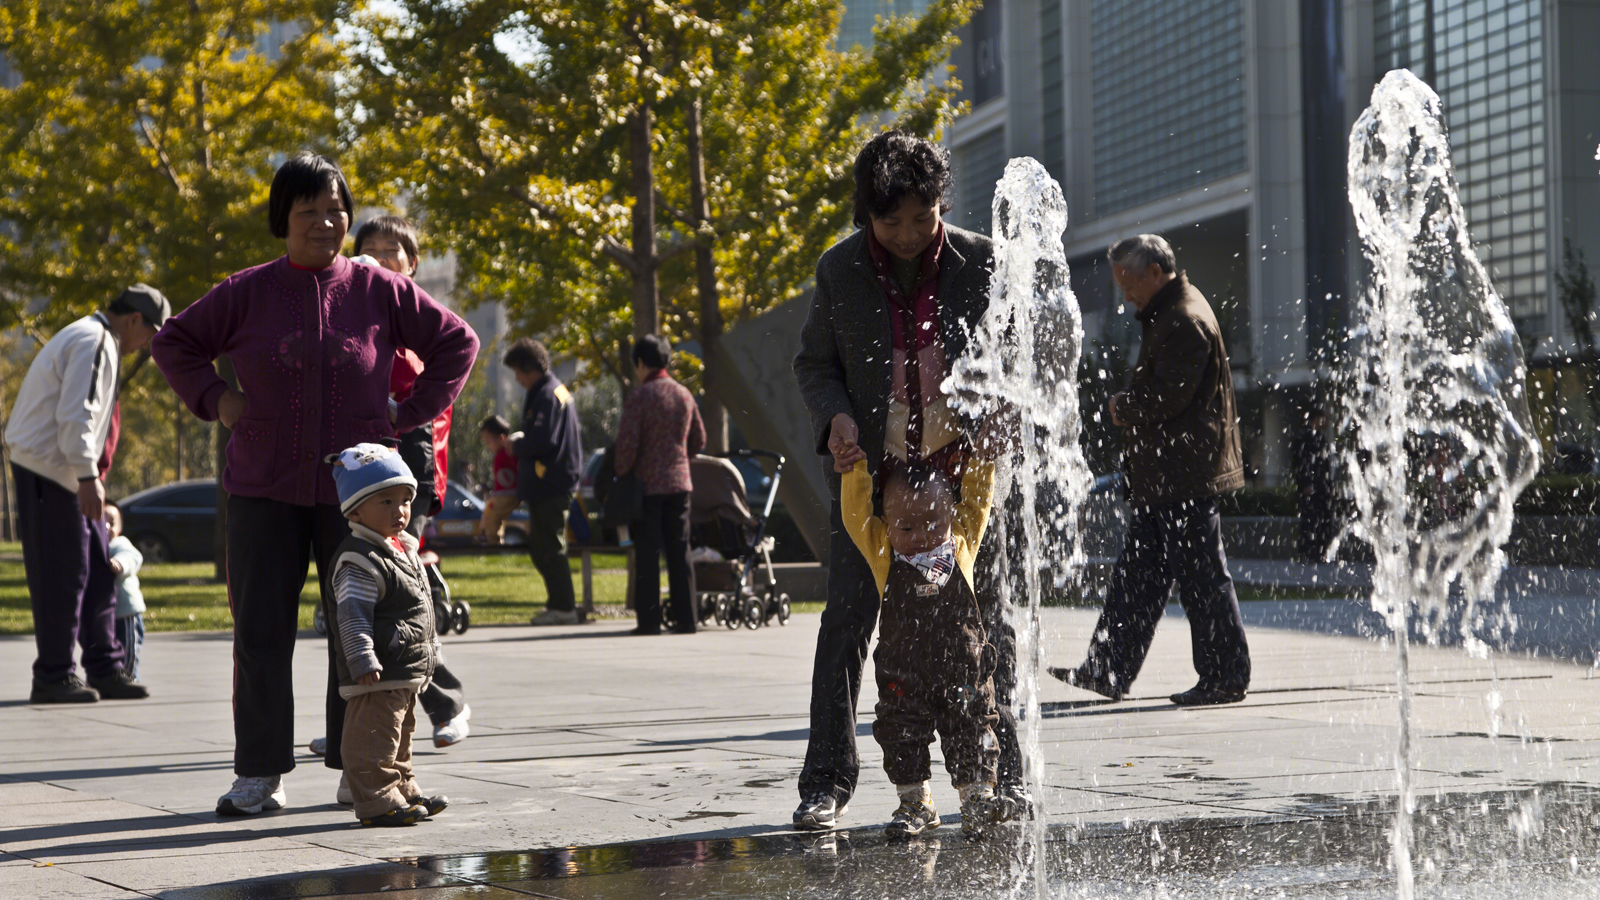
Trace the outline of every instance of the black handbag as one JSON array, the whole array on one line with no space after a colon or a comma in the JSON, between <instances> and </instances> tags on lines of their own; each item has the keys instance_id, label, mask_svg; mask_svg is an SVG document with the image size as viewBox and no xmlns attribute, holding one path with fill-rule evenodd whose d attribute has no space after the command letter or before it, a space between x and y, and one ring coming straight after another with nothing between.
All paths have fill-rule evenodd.
<instances>
[{"instance_id":1,"label":"black handbag","mask_svg":"<svg viewBox=\"0 0 1600 900\"><path fill-rule=\"evenodd\" d=\"M615 479L605 497L602 509L602 523L604 527L615 528L626 526L643 517L643 488L640 480L634 473L630 472Z\"/></svg>"}]
</instances>

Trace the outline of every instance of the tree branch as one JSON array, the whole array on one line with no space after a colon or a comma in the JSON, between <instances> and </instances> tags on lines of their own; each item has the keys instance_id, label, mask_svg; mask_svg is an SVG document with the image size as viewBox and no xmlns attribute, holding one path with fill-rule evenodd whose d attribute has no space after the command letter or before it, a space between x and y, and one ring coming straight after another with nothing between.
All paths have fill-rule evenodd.
<instances>
[{"instance_id":1,"label":"tree branch","mask_svg":"<svg viewBox=\"0 0 1600 900\"><path fill-rule=\"evenodd\" d=\"M146 122L144 114L140 113L135 117L141 133L156 154L161 168L181 196L188 197L190 192L180 178L162 144L151 131Z\"/></svg>"},{"instance_id":2,"label":"tree branch","mask_svg":"<svg viewBox=\"0 0 1600 900\"><path fill-rule=\"evenodd\" d=\"M631 274L636 276L640 274L640 267L639 262L627 247L611 235L607 234L601 237L601 249L624 267Z\"/></svg>"}]
</instances>

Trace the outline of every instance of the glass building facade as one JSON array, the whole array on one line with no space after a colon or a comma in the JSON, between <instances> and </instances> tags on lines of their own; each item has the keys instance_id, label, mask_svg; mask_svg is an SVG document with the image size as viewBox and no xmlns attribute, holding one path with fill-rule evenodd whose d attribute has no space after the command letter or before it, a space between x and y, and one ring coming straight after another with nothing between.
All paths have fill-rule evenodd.
<instances>
[{"instance_id":1,"label":"glass building facade","mask_svg":"<svg viewBox=\"0 0 1600 900\"><path fill-rule=\"evenodd\" d=\"M839 31L839 48L847 50L856 45L869 50L873 45L873 29L879 17L890 18L921 15L927 8L928 0L847 0Z\"/></svg>"},{"instance_id":2,"label":"glass building facade","mask_svg":"<svg viewBox=\"0 0 1600 900\"><path fill-rule=\"evenodd\" d=\"M1405 66L1430 83L1440 96L1451 140L1453 164L1476 250L1486 264L1524 337L1549 335L1544 70L1541 1L1531 0L1377 0L1374 46L1378 73Z\"/></svg>"},{"instance_id":3,"label":"glass building facade","mask_svg":"<svg viewBox=\"0 0 1600 900\"><path fill-rule=\"evenodd\" d=\"M1091 0L1093 107L1094 211L1101 215L1131 207L1244 171L1248 163L1245 97L1243 0Z\"/></svg>"}]
</instances>

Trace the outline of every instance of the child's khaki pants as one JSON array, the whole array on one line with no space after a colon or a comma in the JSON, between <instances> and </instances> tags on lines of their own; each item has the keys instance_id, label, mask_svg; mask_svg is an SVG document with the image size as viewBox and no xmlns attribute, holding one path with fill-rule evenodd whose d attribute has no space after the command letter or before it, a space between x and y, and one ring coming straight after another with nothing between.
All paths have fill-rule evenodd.
<instances>
[{"instance_id":1,"label":"child's khaki pants","mask_svg":"<svg viewBox=\"0 0 1600 900\"><path fill-rule=\"evenodd\" d=\"M499 544L503 538L504 522L517 507L518 501L514 495L491 495L486 501L475 536L490 543Z\"/></svg>"},{"instance_id":2,"label":"child's khaki pants","mask_svg":"<svg viewBox=\"0 0 1600 900\"><path fill-rule=\"evenodd\" d=\"M341 750L345 776L353 798L355 815L359 818L371 818L410 805L411 799L422 795L413 777L411 763L412 734L415 726L415 689L370 691L350 698L346 707Z\"/></svg>"}]
</instances>

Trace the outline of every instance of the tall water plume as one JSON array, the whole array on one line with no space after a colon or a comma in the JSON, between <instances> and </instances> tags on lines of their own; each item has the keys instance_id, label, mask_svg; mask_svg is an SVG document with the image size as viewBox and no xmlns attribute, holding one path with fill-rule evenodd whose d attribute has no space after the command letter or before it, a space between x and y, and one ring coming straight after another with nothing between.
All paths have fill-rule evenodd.
<instances>
[{"instance_id":1,"label":"tall water plume","mask_svg":"<svg viewBox=\"0 0 1600 900\"><path fill-rule=\"evenodd\" d=\"M1070 286L1062 239L1068 213L1059 184L1032 158L1011 159L996 189L993 205L995 262L987 311L971 338L970 351L954 364L947 385L958 407L971 413L1015 415L1017 435L996 493L994 525L1003 557L1000 590L1017 637L1017 708L1026 782L1039 807L1019 843L1019 860L1030 870L1035 896L1047 896L1044 799L1037 674L1042 666L1038 604L1048 590L1064 590L1082 568L1083 554L1078 533L1079 512L1093 482L1080 443L1082 426L1078 404L1077 369L1083 341L1082 317Z\"/></svg>"},{"instance_id":2,"label":"tall water plume","mask_svg":"<svg viewBox=\"0 0 1600 900\"><path fill-rule=\"evenodd\" d=\"M1408 70L1389 71L1373 92L1370 105L1352 128L1348 155L1349 194L1370 272L1369 286L1355 304L1348 352L1346 407L1341 418L1343 467L1349 474L1356 515L1346 535L1370 545L1375 556L1372 607L1385 616L1395 638L1401 720L1396 765L1399 795L1393 840L1394 864L1401 900L1412 898L1409 643L1413 629L1431 643L1455 627L1471 652L1487 653L1486 642L1515 624L1507 612L1489 604L1506 558L1501 548L1511 533L1514 500L1538 469L1539 449L1528 409L1522 351L1510 315L1472 248L1465 215L1458 197L1439 97Z\"/></svg>"}]
</instances>

